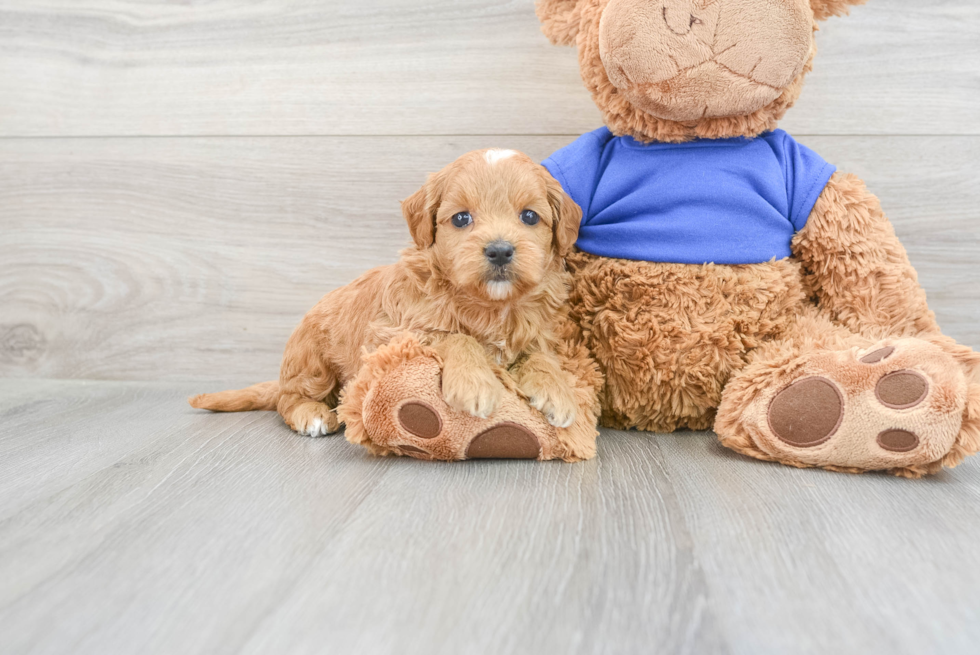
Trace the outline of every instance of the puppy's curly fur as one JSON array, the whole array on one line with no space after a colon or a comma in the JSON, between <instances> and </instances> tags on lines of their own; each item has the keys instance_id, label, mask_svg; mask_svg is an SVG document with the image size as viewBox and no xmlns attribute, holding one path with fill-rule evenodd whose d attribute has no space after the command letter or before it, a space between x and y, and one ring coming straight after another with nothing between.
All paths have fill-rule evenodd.
<instances>
[{"instance_id":1,"label":"puppy's curly fur","mask_svg":"<svg viewBox=\"0 0 980 655\"><path fill-rule=\"evenodd\" d=\"M577 239L581 211L546 170L525 155L510 150L484 150L466 154L430 178L423 187L401 205L414 241L395 264L371 270L350 284L327 294L304 318L287 342L278 382L265 382L245 389L196 396L188 400L192 406L216 411L277 410L289 426L298 432L316 437L337 431L340 425L336 410L341 388L358 374L364 355L406 333L436 351L443 362L442 391L450 407L484 418L492 413L505 390L500 376L507 369L518 386L555 426L568 427L576 416L576 399L556 356L558 322L570 282L562 260ZM510 244L513 258L503 266L492 262L487 249L491 243Z\"/></svg>"}]
</instances>

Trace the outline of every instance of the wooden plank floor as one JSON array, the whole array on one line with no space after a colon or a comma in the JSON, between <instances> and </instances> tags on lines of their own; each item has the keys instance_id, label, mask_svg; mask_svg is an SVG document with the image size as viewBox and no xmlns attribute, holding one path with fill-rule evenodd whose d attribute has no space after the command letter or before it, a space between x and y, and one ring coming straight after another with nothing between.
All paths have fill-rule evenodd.
<instances>
[{"instance_id":1,"label":"wooden plank floor","mask_svg":"<svg viewBox=\"0 0 980 655\"><path fill-rule=\"evenodd\" d=\"M400 458L376 459L340 438L310 439L294 435L271 413L213 415L190 409L183 401L199 384L0 380L0 641L3 653L419 653L975 653L980 634L980 573L973 556L979 536L980 460L925 481L804 471L745 459L722 449L708 433L649 434L604 431L597 459L579 464L491 461L436 465Z\"/></svg>"}]
</instances>

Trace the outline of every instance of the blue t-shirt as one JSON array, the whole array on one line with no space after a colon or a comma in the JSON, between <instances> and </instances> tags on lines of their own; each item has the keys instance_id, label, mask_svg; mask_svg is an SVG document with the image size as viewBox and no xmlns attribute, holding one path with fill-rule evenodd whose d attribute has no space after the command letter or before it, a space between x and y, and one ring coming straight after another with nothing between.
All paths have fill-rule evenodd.
<instances>
[{"instance_id":1,"label":"blue t-shirt","mask_svg":"<svg viewBox=\"0 0 980 655\"><path fill-rule=\"evenodd\" d=\"M680 144L644 144L629 137L616 137L605 127L584 135L542 162L584 212L577 245L580 249L596 255L634 260L695 264L751 264L789 257L792 236L806 224L813 206L836 169L780 129L755 138L703 139Z\"/></svg>"}]
</instances>

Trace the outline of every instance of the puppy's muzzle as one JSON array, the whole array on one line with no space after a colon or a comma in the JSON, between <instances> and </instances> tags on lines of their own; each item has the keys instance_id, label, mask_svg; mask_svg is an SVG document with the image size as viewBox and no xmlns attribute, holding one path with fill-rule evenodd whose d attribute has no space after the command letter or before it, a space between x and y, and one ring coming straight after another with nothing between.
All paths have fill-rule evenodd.
<instances>
[{"instance_id":1,"label":"puppy's muzzle","mask_svg":"<svg viewBox=\"0 0 980 655\"><path fill-rule=\"evenodd\" d=\"M513 260L515 249L512 243L501 239L498 239L488 243L484 249L484 254L489 263L498 270L510 264Z\"/></svg>"}]
</instances>

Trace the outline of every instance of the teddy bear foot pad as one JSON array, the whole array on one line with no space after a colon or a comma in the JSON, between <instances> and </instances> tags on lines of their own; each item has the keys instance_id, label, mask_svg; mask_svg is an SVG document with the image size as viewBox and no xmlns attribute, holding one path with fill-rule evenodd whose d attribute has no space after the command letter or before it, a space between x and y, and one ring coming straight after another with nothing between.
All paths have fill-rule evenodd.
<instances>
[{"instance_id":1,"label":"teddy bear foot pad","mask_svg":"<svg viewBox=\"0 0 980 655\"><path fill-rule=\"evenodd\" d=\"M486 429L476 435L467 445L464 455L465 459L485 459L489 458L510 459L537 459L541 453L541 446L536 436L528 429L516 423L510 422L502 422ZM428 403L418 400L408 400L402 404L397 413L397 421L402 430L422 439L433 439L438 437L442 431L443 422L437 411ZM394 448L412 456L421 456L425 458L432 456L425 449L402 443L397 445L391 444Z\"/></svg>"},{"instance_id":2,"label":"teddy bear foot pad","mask_svg":"<svg viewBox=\"0 0 980 655\"><path fill-rule=\"evenodd\" d=\"M961 371L941 349L925 341L906 339L874 346L863 352L843 351L823 351L807 356L798 369L801 375L769 397L759 397L746 414L754 417L758 446L777 459L792 459L809 465L859 468L867 470L891 469L926 464L939 460L950 450L960 430L967 394L967 383Z\"/></svg>"},{"instance_id":3,"label":"teddy bear foot pad","mask_svg":"<svg viewBox=\"0 0 980 655\"><path fill-rule=\"evenodd\" d=\"M579 421L593 421L584 412L570 429L557 428L549 424L543 415L515 392L505 392L491 418L480 418L454 409L446 403L441 390L441 363L421 348L403 342L381 353L391 362L384 370L366 374L363 398L345 407L348 426L347 439L365 446L378 455L395 454L426 460L453 461L472 459L523 459L579 461L595 455L594 435L577 447L567 436L577 429L578 433L595 435L594 422L583 428Z\"/></svg>"}]
</instances>

